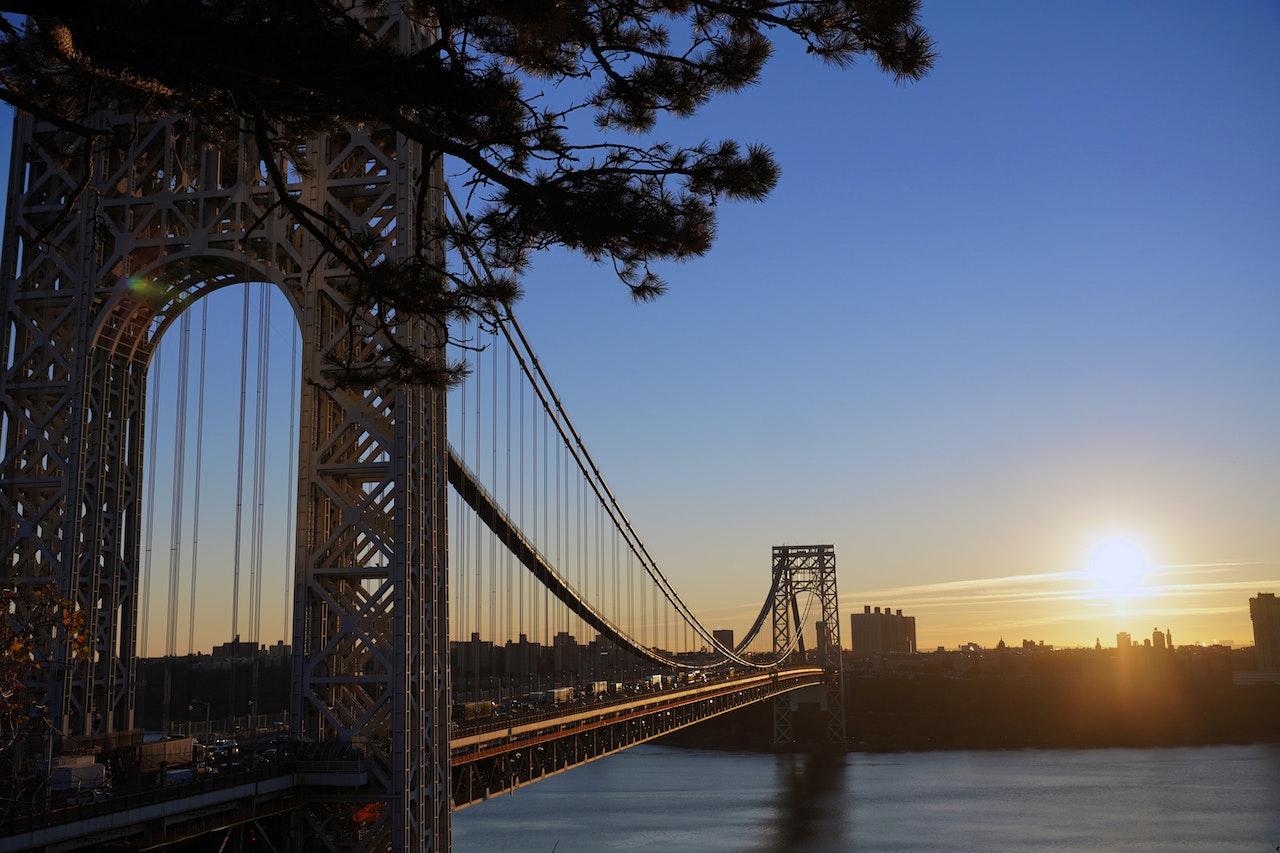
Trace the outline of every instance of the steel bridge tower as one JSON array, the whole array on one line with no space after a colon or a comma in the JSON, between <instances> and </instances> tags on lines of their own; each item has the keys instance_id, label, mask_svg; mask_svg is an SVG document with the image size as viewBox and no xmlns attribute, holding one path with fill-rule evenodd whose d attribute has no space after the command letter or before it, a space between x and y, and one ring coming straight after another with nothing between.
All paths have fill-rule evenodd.
<instances>
[{"instance_id":1,"label":"steel bridge tower","mask_svg":"<svg viewBox=\"0 0 1280 853\"><path fill-rule=\"evenodd\" d=\"M271 283L287 296L300 326L303 351L291 699L293 737L363 755L367 784L294 812L293 837L319 839L332 849L449 850L448 675L445 394L440 390L383 383L361 389L338 388L329 373L335 360L375 362L390 338L423 357L442 352L442 331L420 318L399 317L389 333L354 310L343 289L346 274L311 234L283 213L251 137L213 141L195 117L100 114L92 122L104 134L96 144L23 114L16 120L2 258L5 363L0 379L0 543L6 580L27 588L50 583L87 615L94 650L91 661L74 661L61 638L50 638L38 696L62 736L105 739L133 729L140 573L139 566L146 377L158 340L197 298L228 284ZM439 163L389 129L355 127L309 140L281 168L296 199L353 233L377 236L382 257L393 262L427 248L427 226L443 215ZM393 11L368 25L406 50L425 37ZM351 814L369 802L386 803L373 827L358 827Z\"/></svg>"},{"instance_id":2,"label":"steel bridge tower","mask_svg":"<svg viewBox=\"0 0 1280 853\"><path fill-rule=\"evenodd\" d=\"M832 545L809 546L773 546L772 566L775 592L772 602L773 647L776 654L792 646L793 638L798 648L799 662L820 665L827 673L822 699L822 708L827 727L827 742L843 746L847 744L844 710L844 698L835 552ZM791 717L793 696L789 694L774 698L773 743L775 747L785 746L794 742ZM816 648L809 654L804 649L802 615L799 608L800 593L816 597L821 611L817 626Z\"/></svg>"}]
</instances>

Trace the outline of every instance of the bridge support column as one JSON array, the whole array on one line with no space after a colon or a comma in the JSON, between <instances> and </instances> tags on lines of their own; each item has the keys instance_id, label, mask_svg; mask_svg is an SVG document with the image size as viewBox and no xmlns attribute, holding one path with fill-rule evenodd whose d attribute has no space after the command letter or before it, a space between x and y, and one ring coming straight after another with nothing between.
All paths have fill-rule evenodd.
<instances>
[{"instance_id":1,"label":"bridge support column","mask_svg":"<svg viewBox=\"0 0 1280 853\"><path fill-rule=\"evenodd\" d=\"M444 331L434 320L352 305L348 268L280 206L277 189L249 131L234 139L208 138L198 117L106 113L91 119L102 137L91 140L23 114L16 121L2 256L4 369L0 373L0 548L6 582L33 598L51 584L86 615L93 645L91 660L72 660L68 639L52 629L34 644L33 700L48 707L51 724L63 735L104 736L132 728L138 619L144 400L147 372L159 339L200 296L230 284L269 283L286 294L301 328L304 348L294 598L292 724L310 757L360 767L368 783L304 808L295 825L324 839L295 844L300 849L448 851L450 817L445 398L443 391L384 380L344 388L333 364L378 366L392 343L421 356L443 355ZM430 234L443 214L440 160L387 128L359 125L316 137L272 161L289 195L330 233L357 235L371 262L443 261ZM365 20L377 39L406 48L431 37L392 0Z\"/></svg>"},{"instance_id":2,"label":"bridge support column","mask_svg":"<svg viewBox=\"0 0 1280 853\"><path fill-rule=\"evenodd\" d=\"M822 712L825 723L825 741L845 748L848 743L845 724L842 658L834 547L830 545L778 546L773 547L772 572L777 581L772 610L775 653L796 645L795 662L821 665L827 674ZM772 741L775 748L785 748L796 742L791 718L793 696L781 695L774 699ZM820 611L814 651L806 653L798 603L801 592L818 597Z\"/></svg>"}]
</instances>

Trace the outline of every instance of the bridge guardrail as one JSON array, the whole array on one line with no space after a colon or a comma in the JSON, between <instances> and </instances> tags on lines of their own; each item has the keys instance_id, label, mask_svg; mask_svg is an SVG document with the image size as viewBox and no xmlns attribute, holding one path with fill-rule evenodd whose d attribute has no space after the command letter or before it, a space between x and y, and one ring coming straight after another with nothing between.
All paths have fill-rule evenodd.
<instances>
[{"instance_id":1,"label":"bridge guardrail","mask_svg":"<svg viewBox=\"0 0 1280 853\"><path fill-rule=\"evenodd\" d=\"M519 741L544 728L537 736L542 737L555 730L578 727L577 718L589 717L594 720L589 727L610 722L613 717L635 717L683 703L683 697L694 697L689 700L714 698L719 695L745 693L772 695L778 692L779 675L788 683L815 677L823 672L815 667L758 675L741 678L719 680L621 697L609 701L566 704L556 711L514 716L499 721L460 729L453 737L452 760L455 764L475 759L502 747L497 744Z\"/></svg>"},{"instance_id":2,"label":"bridge guardrail","mask_svg":"<svg viewBox=\"0 0 1280 853\"><path fill-rule=\"evenodd\" d=\"M691 684L611 698L605 701L566 704L556 710L505 716L482 723L458 727L453 733L453 740L494 732L500 732L504 729L554 720L566 716L566 710L592 710L617 705L629 705L646 698L659 699L689 689ZM747 679L735 678L711 679L694 686L698 687L713 688L739 681L749 681L759 678L762 674ZM779 672L765 676L775 680ZM798 671L808 671L812 668L804 668Z\"/></svg>"}]
</instances>

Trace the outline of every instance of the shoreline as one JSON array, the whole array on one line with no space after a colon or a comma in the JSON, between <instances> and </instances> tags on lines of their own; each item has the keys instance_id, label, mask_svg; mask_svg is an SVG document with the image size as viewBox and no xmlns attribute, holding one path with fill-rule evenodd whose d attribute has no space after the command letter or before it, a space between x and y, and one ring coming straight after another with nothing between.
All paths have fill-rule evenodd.
<instances>
[{"instance_id":1,"label":"shoreline","mask_svg":"<svg viewBox=\"0 0 1280 853\"><path fill-rule=\"evenodd\" d=\"M1236 686L1220 680L1158 680L1136 684L1045 679L1018 680L889 674L856 674L846 677L845 723L850 751L873 753L975 750L1158 748L1280 743L1280 684ZM703 748L776 751L772 745L772 703L759 703L668 735L658 742ZM818 709L801 707L792 713L798 748L831 748L824 743L825 717Z\"/></svg>"}]
</instances>

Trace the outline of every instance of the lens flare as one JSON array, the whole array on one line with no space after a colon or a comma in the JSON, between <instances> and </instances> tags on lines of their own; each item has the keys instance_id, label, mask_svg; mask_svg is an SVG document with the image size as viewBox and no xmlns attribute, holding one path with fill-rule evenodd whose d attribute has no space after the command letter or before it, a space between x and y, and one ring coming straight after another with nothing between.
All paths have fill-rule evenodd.
<instances>
[{"instance_id":1,"label":"lens flare","mask_svg":"<svg viewBox=\"0 0 1280 853\"><path fill-rule=\"evenodd\" d=\"M126 286L130 293L137 297L153 297L161 295L165 292L165 288L153 281L142 276L134 276L127 279Z\"/></svg>"}]
</instances>

